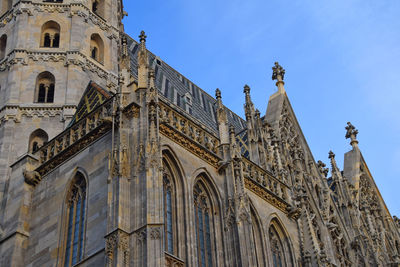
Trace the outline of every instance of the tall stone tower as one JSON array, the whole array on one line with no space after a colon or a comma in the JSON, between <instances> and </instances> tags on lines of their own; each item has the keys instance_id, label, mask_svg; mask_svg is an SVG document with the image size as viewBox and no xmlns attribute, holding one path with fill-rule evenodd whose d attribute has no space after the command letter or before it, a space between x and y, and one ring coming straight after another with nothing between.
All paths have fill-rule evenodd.
<instances>
[{"instance_id":1,"label":"tall stone tower","mask_svg":"<svg viewBox=\"0 0 400 267\"><path fill-rule=\"evenodd\" d=\"M1 0L0 5L1 16L0 35L0 201L6 194L11 164L24 154L35 150L66 128L71 120L79 100L91 81L111 91L115 91L118 85L118 59L122 12L122 0L34 0L30 1L8 0Z\"/></svg>"}]
</instances>

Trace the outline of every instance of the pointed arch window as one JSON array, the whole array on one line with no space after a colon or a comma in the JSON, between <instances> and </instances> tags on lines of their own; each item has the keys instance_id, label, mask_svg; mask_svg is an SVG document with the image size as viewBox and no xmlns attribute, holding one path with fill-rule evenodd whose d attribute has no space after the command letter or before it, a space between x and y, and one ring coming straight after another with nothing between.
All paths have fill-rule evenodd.
<instances>
[{"instance_id":1,"label":"pointed arch window","mask_svg":"<svg viewBox=\"0 0 400 267\"><path fill-rule=\"evenodd\" d=\"M48 135L44 130L40 129L36 129L36 130L32 132L29 138L29 146L28 150L30 153L34 153L48 141Z\"/></svg>"},{"instance_id":2,"label":"pointed arch window","mask_svg":"<svg viewBox=\"0 0 400 267\"><path fill-rule=\"evenodd\" d=\"M271 227L269 234L272 257L273 265L275 267L280 267L284 266L283 264L283 260L284 254L282 245L278 235L273 227Z\"/></svg>"},{"instance_id":3,"label":"pointed arch window","mask_svg":"<svg viewBox=\"0 0 400 267\"><path fill-rule=\"evenodd\" d=\"M103 64L104 60L104 43L102 39L99 34L93 34L91 35L90 46L90 57Z\"/></svg>"},{"instance_id":4,"label":"pointed arch window","mask_svg":"<svg viewBox=\"0 0 400 267\"><path fill-rule=\"evenodd\" d=\"M196 235L198 258L198 266L205 267L209 267L213 266L213 256L211 234L211 225L210 216L212 215L211 210L211 204L210 199L202 183L197 183L194 189L194 205L195 217Z\"/></svg>"},{"instance_id":5,"label":"pointed arch window","mask_svg":"<svg viewBox=\"0 0 400 267\"><path fill-rule=\"evenodd\" d=\"M84 247L84 240L86 209L86 181L83 175L78 172L75 177L71 186L66 203L67 207L67 222L65 244L64 266L67 267L72 266L81 261L83 257Z\"/></svg>"},{"instance_id":6,"label":"pointed arch window","mask_svg":"<svg viewBox=\"0 0 400 267\"><path fill-rule=\"evenodd\" d=\"M271 225L269 229L269 243L271 255L272 266L276 267L280 267L293 266L292 252L288 236L286 235L284 230L282 226L278 222L274 220Z\"/></svg>"},{"instance_id":7,"label":"pointed arch window","mask_svg":"<svg viewBox=\"0 0 400 267\"><path fill-rule=\"evenodd\" d=\"M171 173L168 169L164 172L163 179L164 205L164 222L165 244L165 250L172 255L176 254L176 247L175 243L177 233L176 232L176 227L175 223L176 219L175 206L175 190L173 182L171 175Z\"/></svg>"},{"instance_id":8,"label":"pointed arch window","mask_svg":"<svg viewBox=\"0 0 400 267\"><path fill-rule=\"evenodd\" d=\"M3 34L0 39L0 60L4 59L6 55L7 39L7 35L5 34Z\"/></svg>"}]
</instances>

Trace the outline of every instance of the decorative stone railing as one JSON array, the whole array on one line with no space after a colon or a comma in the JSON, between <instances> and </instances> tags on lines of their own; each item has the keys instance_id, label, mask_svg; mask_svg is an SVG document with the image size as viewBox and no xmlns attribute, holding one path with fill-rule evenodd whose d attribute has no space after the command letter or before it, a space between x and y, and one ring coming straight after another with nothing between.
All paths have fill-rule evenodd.
<instances>
[{"instance_id":1,"label":"decorative stone railing","mask_svg":"<svg viewBox=\"0 0 400 267\"><path fill-rule=\"evenodd\" d=\"M217 157L219 143L219 139L204 127L175 110L167 104L160 101L160 131L169 138L178 143L193 153L216 167L220 159Z\"/></svg>"},{"instance_id":2,"label":"decorative stone railing","mask_svg":"<svg viewBox=\"0 0 400 267\"><path fill-rule=\"evenodd\" d=\"M285 212L288 212L288 207L290 206L287 201L288 197L289 187L271 174L249 160L243 157L243 169L245 181L245 186L247 188L255 193L278 208Z\"/></svg>"},{"instance_id":3,"label":"decorative stone railing","mask_svg":"<svg viewBox=\"0 0 400 267\"><path fill-rule=\"evenodd\" d=\"M184 261L166 252L165 253L165 267L183 267L185 266Z\"/></svg>"},{"instance_id":4,"label":"decorative stone railing","mask_svg":"<svg viewBox=\"0 0 400 267\"><path fill-rule=\"evenodd\" d=\"M102 105L98 107L57 136L48 142L35 152L34 155L38 156L40 165L37 170L42 176L76 153L78 151L85 147L102 135L106 133L109 128L111 128L112 120L112 112L113 98L111 98Z\"/></svg>"}]
</instances>

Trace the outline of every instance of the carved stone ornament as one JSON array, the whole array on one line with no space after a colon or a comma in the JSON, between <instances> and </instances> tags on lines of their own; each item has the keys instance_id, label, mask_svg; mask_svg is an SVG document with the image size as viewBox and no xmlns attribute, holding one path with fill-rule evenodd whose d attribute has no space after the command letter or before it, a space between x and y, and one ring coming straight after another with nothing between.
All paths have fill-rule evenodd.
<instances>
[{"instance_id":1,"label":"carved stone ornament","mask_svg":"<svg viewBox=\"0 0 400 267\"><path fill-rule=\"evenodd\" d=\"M280 66L278 62L273 63L275 64L273 68L272 66L273 73L272 76L272 80L279 80L278 77L280 76L282 80L284 79L285 71L286 70L281 67L283 66Z\"/></svg>"},{"instance_id":2,"label":"carved stone ornament","mask_svg":"<svg viewBox=\"0 0 400 267\"><path fill-rule=\"evenodd\" d=\"M347 139L352 138L352 139L357 137L358 131L350 122L347 122L347 126L345 127L346 131L347 131L345 136L346 138Z\"/></svg>"},{"instance_id":3,"label":"carved stone ornament","mask_svg":"<svg viewBox=\"0 0 400 267\"><path fill-rule=\"evenodd\" d=\"M156 227L158 228L152 228L150 231L150 237L152 240L156 240L161 238L161 232L160 228Z\"/></svg>"},{"instance_id":4,"label":"carved stone ornament","mask_svg":"<svg viewBox=\"0 0 400 267\"><path fill-rule=\"evenodd\" d=\"M40 173L36 171L30 171L24 170L23 173L24 178L26 183L30 185L35 186L40 183L41 179L42 179Z\"/></svg>"}]
</instances>

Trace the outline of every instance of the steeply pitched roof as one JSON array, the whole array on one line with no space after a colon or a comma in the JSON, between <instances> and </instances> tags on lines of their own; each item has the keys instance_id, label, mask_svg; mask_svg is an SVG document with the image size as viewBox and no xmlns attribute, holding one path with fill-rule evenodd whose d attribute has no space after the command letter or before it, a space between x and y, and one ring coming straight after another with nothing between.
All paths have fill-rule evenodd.
<instances>
[{"instance_id":1,"label":"steeply pitched roof","mask_svg":"<svg viewBox=\"0 0 400 267\"><path fill-rule=\"evenodd\" d=\"M77 110L73 118L68 126L68 127L72 125L76 122L78 121L97 107L104 103L105 101L113 96L112 93L102 88L94 82L90 82L85 91L77 107Z\"/></svg>"},{"instance_id":2,"label":"steeply pitched roof","mask_svg":"<svg viewBox=\"0 0 400 267\"><path fill-rule=\"evenodd\" d=\"M149 55L149 66L155 70L156 78L156 85L159 91L160 95L164 96L169 102L179 107L192 116L203 123L214 133L218 135L218 127L216 115L216 99L212 97L181 74L150 52ZM128 44L131 60L132 75L137 78L137 55L139 44L134 40L129 37ZM236 133L242 132L246 127L246 121L228 109L227 110L228 120L235 128Z\"/></svg>"}]
</instances>

